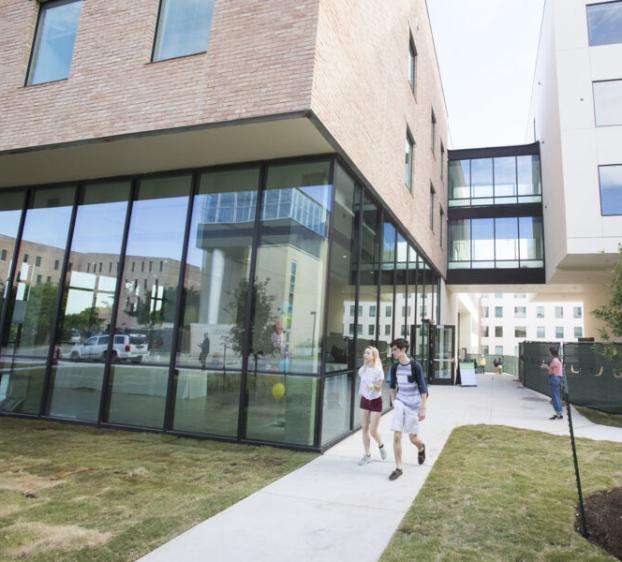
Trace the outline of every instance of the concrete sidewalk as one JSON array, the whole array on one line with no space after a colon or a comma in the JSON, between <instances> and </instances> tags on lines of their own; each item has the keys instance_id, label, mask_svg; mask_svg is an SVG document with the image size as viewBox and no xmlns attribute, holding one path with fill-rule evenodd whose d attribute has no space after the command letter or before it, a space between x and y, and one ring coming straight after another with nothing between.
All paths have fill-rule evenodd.
<instances>
[{"instance_id":1,"label":"concrete sidewalk","mask_svg":"<svg viewBox=\"0 0 622 562\"><path fill-rule=\"evenodd\" d=\"M372 449L375 462L363 467L356 464L362 453L360 431L346 439L318 458L191 529L142 558L140 562L160 562L237 561L270 562L345 561L370 562L378 560L418 493L452 430L458 426L472 424L497 424L541 431L559 435L569 434L567 421L549 421L552 410L548 398L522 387L509 375L478 375L478 387L431 386L427 420L422 425L421 435L427 446L427 461L422 467L416 464L416 449L404 438L403 445L405 465L404 475L392 483L387 478L392 469L392 434L389 429L392 412L382 417L380 428L388 454L388 461L381 462L376 447ZM622 429L595 425L573 411L576 436L622 442Z\"/></svg>"}]
</instances>

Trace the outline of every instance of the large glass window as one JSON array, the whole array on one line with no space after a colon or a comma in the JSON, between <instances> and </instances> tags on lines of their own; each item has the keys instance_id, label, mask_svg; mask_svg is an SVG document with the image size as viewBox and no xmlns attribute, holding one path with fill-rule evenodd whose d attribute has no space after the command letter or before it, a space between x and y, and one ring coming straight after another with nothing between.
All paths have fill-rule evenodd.
<instances>
[{"instance_id":1,"label":"large glass window","mask_svg":"<svg viewBox=\"0 0 622 562\"><path fill-rule=\"evenodd\" d=\"M449 204L454 206L470 204L470 160L456 160L448 162L449 176L449 188L450 200L454 200Z\"/></svg>"},{"instance_id":2,"label":"large glass window","mask_svg":"<svg viewBox=\"0 0 622 562\"><path fill-rule=\"evenodd\" d=\"M413 41L411 36L409 44L408 73L408 78L411 90L414 93L416 93L417 69L417 53L416 48Z\"/></svg>"},{"instance_id":3,"label":"large glass window","mask_svg":"<svg viewBox=\"0 0 622 562\"><path fill-rule=\"evenodd\" d=\"M178 366L206 369L242 369L242 353L246 336L246 305L259 180L259 169L254 167L245 169L209 172L202 174L193 205L184 282L183 314L176 362Z\"/></svg>"},{"instance_id":4,"label":"large glass window","mask_svg":"<svg viewBox=\"0 0 622 562\"><path fill-rule=\"evenodd\" d=\"M495 239L494 234L494 219L471 219L472 250L472 261L477 262L476 266L482 268L494 268L495 251L494 244Z\"/></svg>"},{"instance_id":5,"label":"large glass window","mask_svg":"<svg viewBox=\"0 0 622 562\"><path fill-rule=\"evenodd\" d=\"M518 222L515 216L508 218L495 218L495 234L496 268L517 268L519 265L518 261L519 257L518 248Z\"/></svg>"},{"instance_id":6,"label":"large glass window","mask_svg":"<svg viewBox=\"0 0 622 562\"><path fill-rule=\"evenodd\" d=\"M24 204L25 194L22 192L10 192L0 194L0 318L1 318L4 301L9 296L9 287L11 283L9 277L21 217Z\"/></svg>"},{"instance_id":7,"label":"large glass window","mask_svg":"<svg viewBox=\"0 0 622 562\"><path fill-rule=\"evenodd\" d=\"M119 257L130 191L130 183L118 183L90 185L83 190L77 211L69 260L71 267L67 270L63 302L56 345L60 348L63 360L52 368L53 385L50 415L96 422L98 418L103 372L109 338L108 334L117 283ZM120 354L124 353L118 345L114 347ZM89 267L96 262L98 267Z\"/></svg>"},{"instance_id":8,"label":"large glass window","mask_svg":"<svg viewBox=\"0 0 622 562\"><path fill-rule=\"evenodd\" d=\"M617 43L622 43L622 1L617 1L613 2L609 2L587 5L587 15L589 42L589 46L603 45Z\"/></svg>"},{"instance_id":9,"label":"large glass window","mask_svg":"<svg viewBox=\"0 0 622 562\"><path fill-rule=\"evenodd\" d=\"M329 279L329 296L325 346L325 368L327 372L345 370L354 366L354 340L350 336L348 330L349 319L354 320L348 313L349 308L354 308L356 290L357 240L357 223L355 214L357 190L354 180L339 166L335 167L335 199ZM364 307L375 327L376 305L375 304ZM332 381L333 387L338 382Z\"/></svg>"},{"instance_id":10,"label":"large glass window","mask_svg":"<svg viewBox=\"0 0 622 562\"><path fill-rule=\"evenodd\" d=\"M153 58L156 61L198 53L207 51L211 32L211 25L214 0L161 0L160 11Z\"/></svg>"},{"instance_id":11,"label":"large glass window","mask_svg":"<svg viewBox=\"0 0 622 562\"><path fill-rule=\"evenodd\" d=\"M414 142L409 132L407 130L405 145L404 175L404 180L407 187L412 192L413 175L414 161Z\"/></svg>"},{"instance_id":12,"label":"large glass window","mask_svg":"<svg viewBox=\"0 0 622 562\"><path fill-rule=\"evenodd\" d=\"M254 298L253 349L260 370L315 373L319 372L319 346L323 320L325 275L332 190L329 178L330 165L326 162L273 166L269 168L266 188L261 213L261 237L258 251Z\"/></svg>"},{"instance_id":13,"label":"large glass window","mask_svg":"<svg viewBox=\"0 0 622 562\"><path fill-rule=\"evenodd\" d=\"M75 192L75 187L63 187L54 189L36 190L32 193L30 205L27 212L17 262L17 268L11 294L6 305L10 307L10 324L4 338L2 350L2 363L9 368L9 375L3 374L3 384L8 386L5 399L0 406L1 410L37 414L39 410L42 387L52 335L57 302L60 273L51 267L56 259L62 260L64 255ZM34 255L40 255L47 268L45 282L38 282L38 269L28 257ZM56 361L59 355L57 350L54 355Z\"/></svg>"},{"instance_id":14,"label":"large glass window","mask_svg":"<svg viewBox=\"0 0 622 562\"><path fill-rule=\"evenodd\" d=\"M394 287L397 232L395 226L389 222L384 222L383 229L383 241L382 264L380 295L380 303L381 319L385 327L378 335L378 344L383 360L388 361L389 351L389 345L392 340L395 324Z\"/></svg>"},{"instance_id":15,"label":"large glass window","mask_svg":"<svg viewBox=\"0 0 622 562\"><path fill-rule=\"evenodd\" d=\"M59 0L45 3L40 6L40 14L33 49L27 84L35 84L68 78L69 74L82 4L82 0Z\"/></svg>"},{"instance_id":16,"label":"large glass window","mask_svg":"<svg viewBox=\"0 0 622 562\"><path fill-rule=\"evenodd\" d=\"M595 118L596 126L622 125L622 79L616 80L593 82Z\"/></svg>"},{"instance_id":17,"label":"large glass window","mask_svg":"<svg viewBox=\"0 0 622 562\"><path fill-rule=\"evenodd\" d=\"M471 256L470 229L471 221L468 219L451 220L448 225L450 268L454 263L456 267L470 267Z\"/></svg>"},{"instance_id":18,"label":"large glass window","mask_svg":"<svg viewBox=\"0 0 622 562\"><path fill-rule=\"evenodd\" d=\"M618 215L622 214L622 165L607 165L605 166L599 166L599 177L601 205L601 215Z\"/></svg>"},{"instance_id":19,"label":"large glass window","mask_svg":"<svg viewBox=\"0 0 622 562\"><path fill-rule=\"evenodd\" d=\"M109 422L159 428L163 425L173 326L175 316L182 251L191 181L191 175L183 175L142 180L133 204L119 300L114 338L111 350L111 375L112 385L108 418ZM131 364L150 364L140 369Z\"/></svg>"},{"instance_id":20,"label":"large glass window","mask_svg":"<svg viewBox=\"0 0 622 562\"><path fill-rule=\"evenodd\" d=\"M542 268L544 265L543 231L542 224L542 217L519 217L519 246L520 268Z\"/></svg>"},{"instance_id":21,"label":"large glass window","mask_svg":"<svg viewBox=\"0 0 622 562\"><path fill-rule=\"evenodd\" d=\"M453 160L449 162L449 207L537 202L541 200L540 162L538 155L526 155L489 158L480 158L469 160Z\"/></svg>"}]
</instances>

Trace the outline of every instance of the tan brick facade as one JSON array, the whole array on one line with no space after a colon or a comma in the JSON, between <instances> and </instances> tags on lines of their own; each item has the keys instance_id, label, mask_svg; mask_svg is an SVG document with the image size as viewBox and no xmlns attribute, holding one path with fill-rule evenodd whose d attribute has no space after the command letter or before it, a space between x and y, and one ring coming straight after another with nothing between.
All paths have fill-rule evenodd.
<instances>
[{"instance_id":1,"label":"tan brick facade","mask_svg":"<svg viewBox=\"0 0 622 562\"><path fill-rule=\"evenodd\" d=\"M439 205L446 205L446 161L441 181L440 141L447 150L447 117L425 0L393 0L389 3L376 0L216 0L208 53L154 63L150 63L159 0L87 0L83 4L69 79L24 88L37 14L37 2L29 0L2 0L0 8L0 152L132 134L276 115L312 111L345 155L411 233L440 271L445 274L445 249L440 246ZM409 193L404 182L404 146L407 126L416 142L413 191ZM410 90L407 71L410 33L418 51L416 97ZM436 191L433 231L429 224L430 183ZM434 154L431 148L431 109L438 119Z\"/></svg>"}]
</instances>

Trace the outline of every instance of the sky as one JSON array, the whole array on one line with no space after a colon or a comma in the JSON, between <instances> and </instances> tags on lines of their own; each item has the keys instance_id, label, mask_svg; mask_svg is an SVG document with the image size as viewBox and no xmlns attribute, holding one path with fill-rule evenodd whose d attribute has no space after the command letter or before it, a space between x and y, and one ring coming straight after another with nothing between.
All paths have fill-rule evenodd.
<instances>
[{"instance_id":1,"label":"sky","mask_svg":"<svg viewBox=\"0 0 622 562\"><path fill-rule=\"evenodd\" d=\"M534 69L544 0L427 0L449 117L450 145L452 149L519 144L532 141L525 137Z\"/></svg>"}]
</instances>

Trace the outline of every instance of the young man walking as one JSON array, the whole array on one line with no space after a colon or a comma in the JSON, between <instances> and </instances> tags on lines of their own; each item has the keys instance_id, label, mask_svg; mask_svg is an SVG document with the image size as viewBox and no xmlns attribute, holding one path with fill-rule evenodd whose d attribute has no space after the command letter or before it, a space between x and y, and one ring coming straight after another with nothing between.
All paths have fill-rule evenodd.
<instances>
[{"instance_id":1,"label":"young man walking","mask_svg":"<svg viewBox=\"0 0 622 562\"><path fill-rule=\"evenodd\" d=\"M389 480L395 480L403 474L402 461L402 433L408 433L411 443L417 447L419 466L425 462L425 445L418 436L419 432L419 424L426 416L426 405L428 394L427 386L421 364L407 355L409 344L404 338L398 338L391 343L391 350L393 358L398 362L390 368L390 381L391 397L394 407L394 413L390 429L394 431L394 441L393 445L396 468L389 476Z\"/></svg>"}]
</instances>

